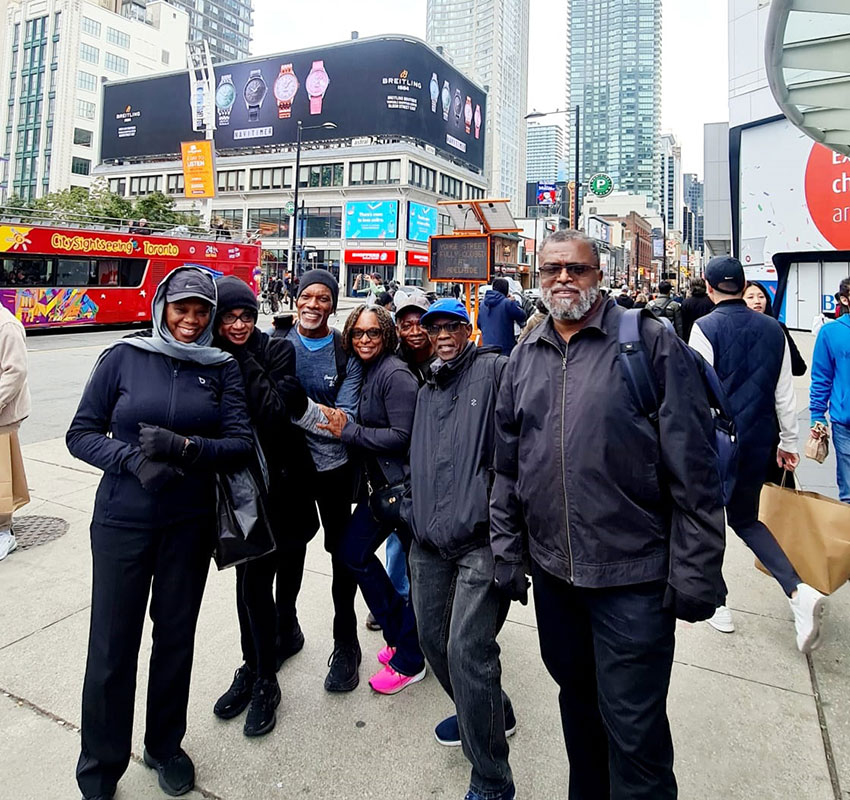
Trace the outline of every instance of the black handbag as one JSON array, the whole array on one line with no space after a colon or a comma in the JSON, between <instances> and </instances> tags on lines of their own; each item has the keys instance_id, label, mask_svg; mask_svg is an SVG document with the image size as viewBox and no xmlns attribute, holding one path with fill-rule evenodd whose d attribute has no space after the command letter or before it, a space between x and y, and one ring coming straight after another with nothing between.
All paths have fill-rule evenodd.
<instances>
[{"instance_id":1,"label":"black handbag","mask_svg":"<svg viewBox=\"0 0 850 800\"><path fill-rule=\"evenodd\" d=\"M255 456L254 463L236 471L216 473L217 533L214 552L214 559L219 570L247 562L274 553L277 547L266 510L268 483L268 472L259 443L255 442Z\"/></svg>"},{"instance_id":2,"label":"black handbag","mask_svg":"<svg viewBox=\"0 0 850 800\"><path fill-rule=\"evenodd\" d=\"M369 505L371 512L376 521L397 528L401 523L401 506L405 488L404 482L381 487L377 489L372 489L370 484Z\"/></svg>"}]
</instances>

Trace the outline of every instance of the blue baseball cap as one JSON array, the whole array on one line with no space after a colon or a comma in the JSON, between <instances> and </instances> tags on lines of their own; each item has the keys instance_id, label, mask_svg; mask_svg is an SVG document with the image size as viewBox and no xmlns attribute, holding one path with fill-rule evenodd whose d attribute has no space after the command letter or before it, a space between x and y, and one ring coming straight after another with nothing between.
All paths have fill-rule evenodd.
<instances>
[{"instance_id":1,"label":"blue baseball cap","mask_svg":"<svg viewBox=\"0 0 850 800\"><path fill-rule=\"evenodd\" d=\"M454 298L444 298L437 301L431 305L426 313L421 316L420 325L427 325L435 316L450 316L458 318L467 323L471 322L464 303Z\"/></svg>"}]
</instances>

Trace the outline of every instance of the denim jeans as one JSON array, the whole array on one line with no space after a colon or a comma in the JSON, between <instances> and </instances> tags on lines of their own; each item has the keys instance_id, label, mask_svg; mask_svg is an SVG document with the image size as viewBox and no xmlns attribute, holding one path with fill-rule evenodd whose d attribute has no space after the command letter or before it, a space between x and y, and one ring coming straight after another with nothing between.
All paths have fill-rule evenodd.
<instances>
[{"instance_id":1,"label":"denim jeans","mask_svg":"<svg viewBox=\"0 0 850 800\"><path fill-rule=\"evenodd\" d=\"M601 589L575 587L545 572L532 562L532 577L539 638L543 663L560 688L559 703L569 764L569 800L674 800L678 794L673 769L673 748L666 707L674 650L675 617L671 610L662 607L666 585L663 581Z\"/></svg>"},{"instance_id":2,"label":"denim jeans","mask_svg":"<svg viewBox=\"0 0 850 800\"><path fill-rule=\"evenodd\" d=\"M395 589L404 599L408 601L410 588L408 576L407 558L403 547L397 533L392 533L386 540L386 570Z\"/></svg>"},{"instance_id":3,"label":"denim jeans","mask_svg":"<svg viewBox=\"0 0 850 800\"><path fill-rule=\"evenodd\" d=\"M464 754L472 765L470 788L485 798L498 798L514 783L508 761L508 747L505 734L505 709L510 705L501 688L500 648L496 638L505 620L509 604L497 592L494 582L494 560L490 546L479 548L449 561L415 542L411 544L410 563L413 602L419 626L421 645L431 667L442 686L455 703Z\"/></svg>"},{"instance_id":4,"label":"denim jeans","mask_svg":"<svg viewBox=\"0 0 850 800\"><path fill-rule=\"evenodd\" d=\"M840 500L846 503L850 503L850 426L839 423L832 423L831 430L837 466L837 478Z\"/></svg>"},{"instance_id":5,"label":"denim jeans","mask_svg":"<svg viewBox=\"0 0 850 800\"><path fill-rule=\"evenodd\" d=\"M396 652L389 664L395 671L408 676L418 674L424 667L424 658L419 646L416 622L412 606L398 594L376 554L378 548L392 531L375 520L366 501L361 501L356 507L339 548L339 554L342 561L354 577L366 603L382 630L386 643L396 648Z\"/></svg>"}]
</instances>

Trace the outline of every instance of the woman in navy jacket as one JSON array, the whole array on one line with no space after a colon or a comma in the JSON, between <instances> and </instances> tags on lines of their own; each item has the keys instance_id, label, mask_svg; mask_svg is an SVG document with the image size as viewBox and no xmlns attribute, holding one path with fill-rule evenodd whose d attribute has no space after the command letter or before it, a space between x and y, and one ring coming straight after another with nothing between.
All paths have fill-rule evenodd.
<instances>
[{"instance_id":1,"label":"woman in navy jacket","mask_svg":"<svg viewBox=\"0 0 850 800\"><path fill-rule=\"evenodd\" d=\"M227 354L211 346L216 289L210 275L197 267L180 267L168 275L158 287L152 305L153 333L126 337L104 351L90 378L65 440L72 455L105 471L95 501L91 530L93 562L91 624L82 709L82 748L76 776L85 799L111 798L130 758L137 662L148 597L154 632L148 684L144 761L158 772L161 789L174 796L189 792L194 785L194 765L180 746L185 732L195 630L208 569L215 529L215 470L236 467L252 453L253 442L239 365Z\"/></svg>"}]
</instances>

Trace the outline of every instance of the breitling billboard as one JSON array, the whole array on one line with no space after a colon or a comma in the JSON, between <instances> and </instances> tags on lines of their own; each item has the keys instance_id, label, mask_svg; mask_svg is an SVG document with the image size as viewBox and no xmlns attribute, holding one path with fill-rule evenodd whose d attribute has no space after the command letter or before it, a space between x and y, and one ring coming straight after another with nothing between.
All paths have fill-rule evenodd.
<instances>
[{"instance_id":1,"label":"breitling billboard","mask_svg":"<svg viewBox=\"0 0 850 800\"><path fill-rule=\"evenodd\" d=\"M303 130L303 141L394 135L415 138L478 168L483 168L486 94L421 41L398 37L378 37L215 66L215 146L218 151L291 143L295 141L298 120L306 127L333 121L335 129ZM203 133L193 132L192 122L198 99L190 100L190 81L186 71L142 79L105 83L100 157L104 161L180 153L182 142L203 138Z\"/></svg>"}]
</instances>

